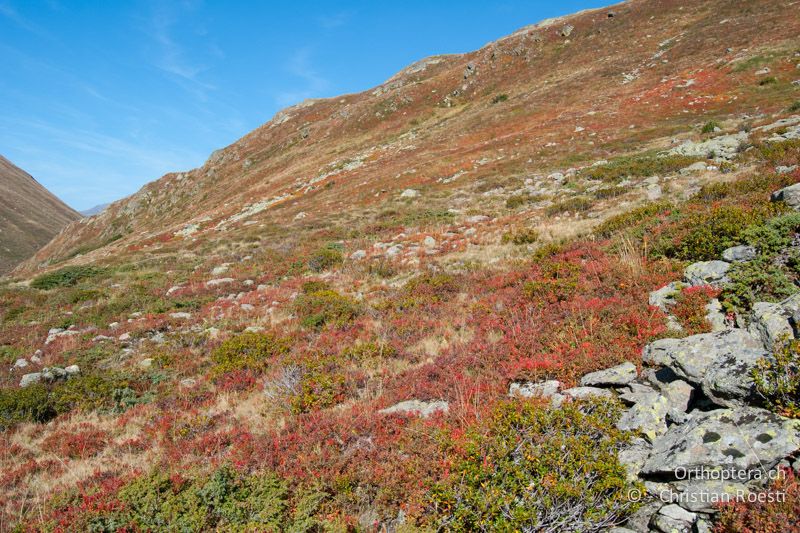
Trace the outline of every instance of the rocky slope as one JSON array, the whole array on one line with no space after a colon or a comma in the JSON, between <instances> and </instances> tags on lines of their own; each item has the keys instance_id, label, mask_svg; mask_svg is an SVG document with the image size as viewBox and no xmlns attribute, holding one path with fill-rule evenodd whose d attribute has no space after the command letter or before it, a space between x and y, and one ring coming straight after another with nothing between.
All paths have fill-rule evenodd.
<instances>
[{"instance_id":1,"label":"rocky slope","mask_svg":"<svg viewBox=\"0 0 800 533\"><path fill-rule=\"evenodd\" d=\"M9 271L18 264L29 257L46 244L68 224L80 218L80 215L62 202L42 186L32 177L0 155L0 275Z\"/></svg>"}]
</instances>

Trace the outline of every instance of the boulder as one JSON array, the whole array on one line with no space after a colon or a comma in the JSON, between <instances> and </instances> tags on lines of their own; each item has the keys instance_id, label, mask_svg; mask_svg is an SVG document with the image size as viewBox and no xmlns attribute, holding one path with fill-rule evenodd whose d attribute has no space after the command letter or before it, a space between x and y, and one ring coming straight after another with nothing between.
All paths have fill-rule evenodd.
<instances>
[{"instance_id":1,"label":"boulder","mask_svg":"<svg viewBox=\"0 0 800 533\"><path fill-rule=\"evenodd\" d=\"M743 262L750 261L756 258L758 252L755 247L746 245L742 245L736 246L727 249L722 252L722 259L728 262Z\"/></svg>"},{"instance_id":2,"label":"boulder","mask_svg":"<svg viewBox=\"0 0 800 533\"><path fill-rule=\"evenodd\" d=\"M783 202L788 206L795 210L800 210L800 183L797 183L774 192L771 196L771 201L776 202Z\"/></svg>"},{"instance_id":3,"label":"boulder","mask_svg":"<svg viewBox=\"0 0 800 533\"><path fill-rule=\"evenodd\" d=\"M29 361L23 358L17 358L12 368L13 369L20 369L29 366Z\"/></svg>"},{"instance_id":4,"label":"boulder","mask_svg":"<svg viewBox=\"0 0 800 533\"><path fill-rule=\"evenodd\" d=\"M744 348L723 353L707 368L702 384L702 389L705 394L714 404L725 407L735 407L757 401L750 371L755 367L757 361L768 353L762 348Z\"/></svg>"},{"instance_id":5,"label":"boulder","mask_svg":"<svg viewBox=\"0 0 800 533\"><path fill-rule=\"evenodd\" d=\"M732 329L727 331L694 335L681 339L660 339L646 346L643 352L643 359L644 363L655 366L668 367L676 376L696 385L702 384L707 370L716 361L732 353L737 358L749 360L753 351L763 352L763 348L760 341L742 330Z\"/></svg>"},{"instance_id":6,"label":"boulder","mask_svg":"<svg viewBox=\"0 0 800 533\"><path fill-rule=\"evenodd\" d=\"M750 317L750 323L747 330L755 337L760 338L766 349L772 350L781 342L794 337L794 331L789 320L790 314L781 304L764 302L758 302L753 305Z\"/></svg>"},{"instance_id":7,"label":"boulder","mask_svg":"<svg viewBox=\"0 0 800 533\"><path fill-rule=\"evenodd\" d=\"M788 455L800 448L800 420L788 419L762 409L747 407L734 409L721 409L699 413L685 424L671 426L668 432L654 442L653 450L642 470L642 474L676 478L679 472L694 471L698 469L713 470L732 469L736 471L750 471L763 468L767 471Z\"/></svg>"},{"instance_id":8,"label":"boulder","mask_svg":"<svg viewBox=\"0 0 800 533\"><path fill-rule=\"evenodd\" d=\"M42 380L42 373L38 372L32 373L24 374L21 378L19 385L19 387L23 388L38 382Z\"/></svg>"},{"instance_id":9,"label":"boulder","mask_svg":"<svg viewBox=\"0 0 800 533\"><path fill-rule=\"evenodd\" d=\"M350 255L350 259L357 261L366 258L367 254L365 250L356 250Z\"/></svg>"},{"instance_id":10,"label":"boulder","mask_svg":"<svg viewBox=\"0 0 800 533\"><path fill-rule=\"evenodd\" d=\"M711 261L697 262L690 265L684 270L684 281L692 286L709 285L716 287L720 287L729 281L727 273L731 266L731 264L725 261L713 260Z\"/></svg>"},{"instance_id":11,"label":"boulder","mask_svg":"<svg viewBox=\"0 0 800 533\"><path fill-rule=\"evenodd\" d=\"M417 190L413 189L405 189L400 195L401 198L414 198L418 197L420 193Z\"/></svg>"},{"instance_id":12,"label":"boulder","mask_svg":"<svg viewBox=\"0 0 800 533\"><path fill-rule=\"evenodd\" d=\"M634 482L638 479L638 475L650 454L652 446L649 442L642 438L638 438L633 440L630 444L618 452L618 460L626 468L627 480L630 482Z\"/></svg>"},{"instance_id":13,"label":"boulder","mask_svg":"<svg viewBox=\"0 0 800 533\"><path fill-rule=\"evenodd\" d=\"M384 414L392 414L417 415L426 418L437 412L447 413L449 409L449 403L441 400L431 401L422 401L414 399L400 402L390 407L380 410L379 413Z\"/></svg>"},{"instance_id":14,"label":"boulder","mask_svg":"<svg viewBox=\"0 0 800 533\"><path fill-rule=\"evenodd\" d=\"M643 505L631 515L628 518L625 524L625 527L638 533L648 533L651 531L650 524L653 517L664 504L660 501L653 501Z\"/></svg>"},{"instance_id":15,"label":"boulder","mask_svg":"<svg viewBox=\"0 0 800 533\"><path fill-rule=\"evenodd\" d=\"M580 382L582 386L621 386L626 385L636 379L637 375L637 370L635 365L630 362L626 362L611 368L590 373L582 377Z\"/></svg>"}]
</instances>

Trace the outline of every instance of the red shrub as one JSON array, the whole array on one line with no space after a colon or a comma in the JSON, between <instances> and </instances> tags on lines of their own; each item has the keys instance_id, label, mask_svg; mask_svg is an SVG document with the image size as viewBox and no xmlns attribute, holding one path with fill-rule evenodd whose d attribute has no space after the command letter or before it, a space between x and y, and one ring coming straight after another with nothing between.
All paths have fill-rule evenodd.
<instances>
[{"instance_id":1,"label":"red shrub","mask_svg":"<svg viewBox=\"0 0 800 533\"><path fill-rule=\"evenodd\" d=\"M81 430L76 433L60 432L53 433L44 440L42 444L42 448L55 454L63 458L84 459L94 456L101 452L109 443L110 439L109 434L105 431L97 429L87 425L83 425Z\"/></svg>"}]
</instances>

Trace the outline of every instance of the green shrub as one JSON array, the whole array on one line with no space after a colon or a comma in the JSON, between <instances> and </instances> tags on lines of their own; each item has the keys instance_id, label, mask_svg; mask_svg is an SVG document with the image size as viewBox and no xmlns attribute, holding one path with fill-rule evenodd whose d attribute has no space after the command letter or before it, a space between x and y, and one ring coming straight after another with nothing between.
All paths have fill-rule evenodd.
<instances>
[{"instance_id":1,"label":"green shrub","mask_svg":"<svg viewBox=\"0 0 800 533\"><path fill-rule=\"evenodd\" d=\"M760 80L759 85L762 86L777 84L778 82L777 78L773 76L770 76Z\"/></svg>"},{"instance_id":2,"label":"green shrub","mask_svg":"<svg viewBox=\"0 0 800 533\"><path fill-rule=\"evenodd\" d=\"M800 101L796 101L788 107L788 111L791 112L795 112L800 111Z\"/></svg>"},{"instance_id":3,"label":"green shrub","mask_svg":"<svg viewBox=\"0 0 800 533\"><path fill-rule=\"evenodd\" d=\"M588 210L592 207L593 203L590 198L582 196L572 198L557 202L547 208L545 212L547 216L553 216L562 214L568 212L583 212Z\"/></svg>"},{"instance_id":4,"label":"green shrub","mask_svg":"<svg viewBox=\"0 0 800 533\"><path fill-rule=\"evenodd\" d=\"M103 272L103 269L90 266L69 266L34 278L30 285L31 287L42 290L47 290L59 287L64 287L73 286L84 280L95 277Z\"/></svg>"},{"instance_id":5,"label":"green shrub","mask_svg":"<svg viewBox=\"0 0 800 533\"><path fill-rule=\"evenodd\" d=\"M763 398L769 408L775 412L784 416L795 418L800 418L800 341L793 340L783 344L770 356L766 356L760 359L751 373L757 393Z\"/></svg>"},{"instance_id":6,"label":"green shrub","mask_svg":"<svg viewBox=\"0 0 800 533\"><path fill-rule=\"evenodd\" d=\"M790 213L770 219L766 223L754 225L747 228L743 231L741 236L743 241L757 248L762 255L771 256L790 246L792 243L796 234L800 231L800 213Z\"/></svg>"},{"instance_id":7,"label":"green shrub","mask_svg":"<svg viewBox=\"0 0 800 533\"><path fill-rule=\"evenodd\" d=\"M594 232L601 237L607 237L622 230L629 229L645 221L648 221L663 213L670 213L674 208L669 202L658 202L656 203L649 203L625 213L611 217L601 224Z\"/></svg>"},{"instance_id":8,"label":"green shrub","mask_svg":"<svg viewBox=\"0 0 800 533\"><path fill-rule=\"evenodd\" d=\"M705 123L701 130L701 133L705 134L712 133L718 128L720 128L720 126L717 122L713 121L708 121L710 122Z\"/></svg>"},{"instance_id":9,"label":"green shrub","mask_svg":"<svg viewBox=\"0 0 800 533\"><path fill-rule=\"evenodd\" d=\"M535 402L507 402L498 404L487 431L472 431L467 437L465 457L457 464L449 480L437 484L430 495L432 509L439 529L454 531L560 531L566 523L575 531L589 532L602 531L623 521L638 506L626 497L630 486L626 480L626 471L617 458L617 452L629 436L614 427L622 408L616 403L569 404L561 408L545 408Z\"/></svg>"},{"instance_id":10,"label":"green shrub","mask_svg":"<svg viewBox=\"0 0 800 533\"><path fill-rule=\"evenodd\" d=\"M609 187L604 187L596 190L593 194L594 198L602 200L603 199L615 198L625 194L628 190L627 188L618 186L613 186Z\"/></svg>"},{"instance_id":11,"label":"green shrub","mask_svg":"<svg viewBox=\"0 0 800 533\"><path fill-rule=\"evenodd\" d=\"M361 306L351 298L342 295L332 289L324 289L300 295L295 301L293 306L295 311L301 319L301 324L306 327L315 328L320 328L327 324L332 324L336 326L344 326L361 313Z\"/></svg>"},{"instance_id":12,"label":"green shrub","mask_svg":"<svg viewBox=\"0 0 800 533\"><path fill-rule=\"evenodd\" d=\"M45 422L55 417L57 413L50 398L48 388L41 384L35 384L22 388L0 389L0 432L18 423L29 422Z\"/></svg>"},{"instance_id":13,"label":"green shrub","mask_svg":"<svg viewBox=\"0 0 800 533\"><path fill-rule=\"evenodd\" d=\"M499 94L495 96L494 96L491 103L496 104L507 101L510 97L506 94Z\"/></svg>"},{"instance_id":14,"label":"green shrub","mask_svg":"<svg viewBox=\"0 0 800 533\"><path fill-rule=\"evenodd\" d=\"M318 409L322 409L334 406L343 398L345 391L345 377L335 360L330 357L320 357L314 359L304 367L298 392L290 398L289 402L291 411L296 414L303 413Z\"/></svg>"},{"instance_id":15,"label":"green shrub","mask_svg":"<svg viewBox=\"0 0 800 533\"><path fill-rule=\"evenodd\" d=\"M272 334L268 334L252 332L244 332L226 340L213 350L211 357L214 364L213 373L217 375L232 371L243 370L264 371L276 357L288 353L290 346L288 339L280 338Z\"/></svg>"},{"instance_id":16,"label":"green shrub","mask_svg":"<svg viewBox=\"0 0 800 533\"><path fill-rule=\"evenodd\" d=\"M700 261L717 259L725 249L742 242L742 231L749 226L762 222L763 217L759 212L746 210L735 206L721 206L706 212L698 213L688 217L684 224L691 229L688 234L682 238L673 255L680 259L691 261Z\"/></svg>"},{"instance_id":17,"label":"green shrub","mask_svg":"<svg viewBox=\"0 0 800 533\"><path fill-rule=\"evenodd\" d=\"M582 170L581 175L588 179L601 180L605 182L618 182L630 177L644 177L669 174L677 171L690 165L699 159L694 157L675 155L667 155L647 154L615 159L605 165L593 166Z\"/></svg>"},{"instance_id":18,"label":"green shrub","mask_svg":"<svg viewBox=\"0 0 800 533\"><path fill-rule=\"evenodd\" d=\"M135 479L119 490L119 500L124 504L96 515L94 530L113 530L123 525L133 525L131 529L155 531L207 531L211 530L234 531L312 531L321 530L323 523L315 517L327 495L315 489L292 493L286 481L272 473L246 475L224 465L208 476L188 480L159 471Z\"/></svg>"},{"instance_id":19,"label":"green shrub","mask_svg":"<svg viewBox=\"0 0 800 533\"><path fill-rule=\"evenodd\" d=\"M753 303L761 301L774 302L779 301L797 292L797 288L788 277L784 268L783 268L762 256L752 261L734 264L728 272L730 283L725 286L721 295L721 300L727 311L746 311L752 308Z\"/></svg>"},{"instance_id":20,"label":"green shrub","mask_svg":"<svg viewBox=\"0 0 800 533\"><path fill-rule=\"evenodd\" d=\"M327 246L316 251L308 261L308 265L309 269L315 272L322 272L340 264L343 262L343 255L340 249L334 246Z\"/></svg>"},{"instance_id":21,"label":"green shrub","mask_svg":"<svg viewBox=\"0 0 800 533\"><path fill-rule=\"evenodd\" d=\"M503 235L501 239L502 243L510 243L516 245L524 245L536 243L539 239L539 234L535 229L527 228L511 232L508 232Z\"/></svg>"}]
</instances>

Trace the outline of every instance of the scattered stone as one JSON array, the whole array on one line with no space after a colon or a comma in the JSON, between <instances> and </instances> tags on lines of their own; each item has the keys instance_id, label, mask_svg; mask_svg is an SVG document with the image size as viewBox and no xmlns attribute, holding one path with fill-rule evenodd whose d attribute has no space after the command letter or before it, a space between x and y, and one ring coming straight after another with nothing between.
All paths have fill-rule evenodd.
<instances>
[{"instance_id":1,"label":"scattered stone","mask_svg":"<svg viewBox=\"0 0 800 533\"><path fill-rule=\"evenodd\" d=\"M800 210L800 183L797 183L774 192L771 196L771 202L783 202L788 206L796 211Z\"/></svg>"},{"instance_id":2,"label":"scattered stone","mask_svg":"<svg viewBox=\"0 0 800 533\"><path fill-rule=\"evenodd\" d=\"M707 165L705 162L699 161L688 166L680 170L679 173L681 175L687 175L706 171Z\"/></svg>"},{"instance_id":3,"label":"scattered stone","mask_svg":"<svg viewBox=\"0 0 800 533\"><path fill-rule=\"evenodd\" d=\"M697 262L690 265L684 270L684 279L690 286L708 285L719 287L730 281L726 274L732 265L728 262L716 260L711 261Z\"/></svg>"},{"instance_id":4,"label":"scattered stone","mask_svg":"<svg viewBox=\"0 0 800 533\"><path fill-rule=\"evenodd\" d=\"M29 364L28 360L27 360L23 358L18 358L15 362L13 366L13 369L19 369L27 367Z\"/></svg>"},{"instance_id":5,"label":"scattered stone","mask_svg":"<svg viewBox=\"0 0 800 533\"><path fill-rule=\"evenodd\" d=\"M423 241L423 246L429 249L434 248L438 245L437 244L436 240L431 236L426 236L424 240Z\"/></svg>"},{"instance_id":6,"label":"scattered stone","mask_svg":"<svg viewBox=\"0 0 800 533\"><path fill-rule=\"evenodd\" d=\"M535 397L548 398L558 394L562 383L556 380L550 380L537 383L532 382L522 383L511 383L508 395L512 397L530 398Z\"/></svg>"},{"instance_id":7,"label":"scattered stone","mask_svg":"<svg viewBox=\"0 0 800 533\"><path fill-rule=\"evenodd\" d=\"M626 385L636 379L637 375L636 365L630 362L626 362L611 368L590 373L582 377L580 381L582 386L619 386Z\"/></svg>"},{"instance_id":8,"label":"scattered stone","mask_svg":"<svg viewBox=\"0 0 800 533\"><path fill-rule=\"evenodd\" d=\"M738 153L742 144L748 140L748 135L745 131L735 134L719 136L705 141L699 142L688 141L669 151L671 155L680 155L703 158L712 158L716 160L729 160L734 158Z\"/></svg>"},{"instance_id":9,"label":"scattered stone","mask_svg":"<svg viewBox=\"0 0 800 533\"><path fill-rule=\"evenodd\" d=\"M295 215L294 220L301 220L306 218L307 217L307 213L305 212L300 212Z\"/></svg>"},{"instance_id":10,"label":"scattered stone","mask_svg":"<svg viewBox=\"0 0 800 533\"><path fill-rule=\"evenodd\" d=\"M490 220L490 217L485 215L475 215L466 218L466 222L470 224L476 224L485 222Z\"/></svg>"},{"instance_id":11,"label":"scattered stone","mask_svg":"<svg viewBox=\"0 0 800 533\"><path fill-rule=\"evenodd\" d=\"M357 261L364 259L367 255L367 252L364 250L356 250L350 255L350 259Z\"/></svg>"},{"instance_id":12,"label":"scattered stone","mask_svg":"<svg viewBox=\"0 0 800 533\"><path fill-rule=\"evenodd\" d=\"M24 374L20 380L19 387L23 388L35 383L38 383L42 378L42 373L38 372L32 373Z\"/></svg>"},{"instance_id":13,"label":"scattered stone","mask_svg":"<svg viewBox=\"0 0 800 533\"><path fill-rule=\"evenodd\" d=\"M419 196L420 194L418 190L412 189L406 189L401 193L400 197L403 198L415 198Z\"/></svg>"},{"instance_id":14,"label":"scattered stone","mask_svg":"<svg viewBox=\"0 0 800 533\"><path fill-rule=\"evenodd\" d=\"M761 69L756 71L755 74L755 75L762 76L770 73L771 71L769 67L765 67Z\"/></svg>"},{"instance_id":15,"label":"scattered stone","mask_svg":"<svg viewBox=\"0 0 800 533\"><path fill-rule=\"evenodd\" d=\"M187 378L180 381L180 385L184 387L194 387L197 383L195 379L191 378Z\"/></svg>"},{"instance_id":16,"label":"scattered stone","mask_svg":"<svg viewBox=\"0 0 800 533\"><path fill-rule=\"evenodd\" d=\"M685 283L678 281L674 281L663 287L649 294L649 304L658 308L665 312L668 312L668 308L675 304L675 297L687 286Z\"/></svg>"},{"instance_id":17,"label":"scattered stone","mask_svg":"<svg viewBox=\"0 0 800 533\"><path fill-rule=\"evenodd\" d=\"M560 35L563 37L569 37L572 33L574 30L574 26L570 24L567 24L561 28Z\"/></svg>"},{"instance_id":18,"label":"scattered stone","mask_svg":"<svg viewBox=\"0 0 800 533\"><path fill-rule=\"evenodd\" d=\"M138 366L143 369L147 369L151 367L153 363L153 359L151 358L146 358L138 362Z\"/></svg>"},{"instance_id":19,"label":"scattered stone","mask_svg":"<svg viewBox=\"0 0 800 533\"><path fill-rule=\"evenodd\" d=\"M190 319L192 318L192 314L187 312L173 312L175 313L170 313L170 318L177 319Z\"/></svg>"},{"instance_id":20,"label":"scattered stone","mask_svg":"<svg viewBox=\"0 0 800 533\"><path fill-rule=\"evenodd\" d=\"M407 400L396 404L390 407L380 410L379 413L384 414L395 414L418 415L425 419L437 412L447 413L449 409L449 403L441 400L431 401Z\"/></svg>"},{"instance_id":21,"label":"scattered stone","mask_svg":"<svg viewBox=\"0 0 800 533\"><path fill-rule=\"evenodd\" d=\"M746 245L742 245L736 246L727 249L722 252L722 257L725 261L733 263L734 262L746 262L755 259L757 255L757 251L755 247Z\"/></svg>"},{"instance_id":22,"label":"scattered stone","mask_svg":"<svg viewBox=\"0 0 800 533\"><path fill-rule=\"evenodd\" d=\"M218 278L216 279L212 279L205 282L206 287L215 287L220 285L233 283L235 280L232 278Z\"/></svg>"},{"instance_id":23,"label":"scattered stone","mask_svg":"<svg viewBox=\"0 0 800 533\"><path fill-rule=\"evenodd\" d=\"M225 264L223 264L212 269L211 274L212 276L217 277L218 277L225 273L229 271L229 265Z\"/></svg>"},{"instance_id":24,"label":"scattered stone","mask_svg":"<svg viewBox=\"0 0 800 533\"><path fill-rule=\"evenodd\" d=\"M69 375L75 375L80 373L80 369L78 365L73 364L64 368L64 371Z\"/></svg>"},{"instance_id":25,"label":"scattered stone","mask_svg":"<svg viewBox=\"0 0 800 533\"><path fill-rule=\"evenodd\" d=\"M798 167L798 165L793 165L789 166L776 166L774 171L778 174L788 174L794 172Z\"/></svg>"}]
</instances>

